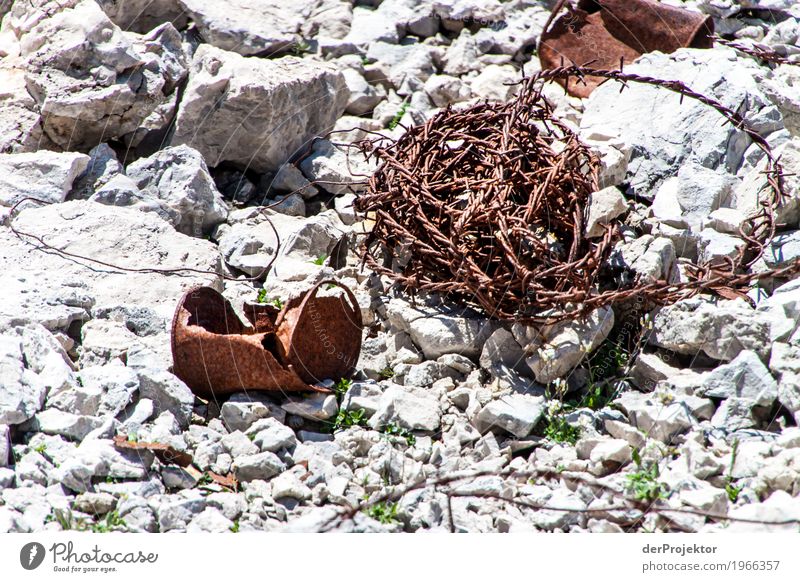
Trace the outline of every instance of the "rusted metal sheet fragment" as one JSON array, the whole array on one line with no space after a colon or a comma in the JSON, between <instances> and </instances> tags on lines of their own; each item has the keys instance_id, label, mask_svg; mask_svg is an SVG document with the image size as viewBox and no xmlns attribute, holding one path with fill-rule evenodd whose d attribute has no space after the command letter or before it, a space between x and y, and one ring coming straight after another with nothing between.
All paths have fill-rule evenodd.
<instances>
[{"instance_id":1,"label":"rusted metal sheet fragment","mask_svg":"<svg viewBox=\"0 0 800 582\"><path fill-rule=\"evenodd\" d=\"M360 353L362 328L360 312L355 298L349 289L333 281L324 281L302 296L287 303L280 312L271 305L246 305L244 312L253 327L246 326L223 296L210 287L201 287L190 290L181 298L175 313L172 330L173 372L198 395L207 398L246 390L291 392L302 391L329 391L311 384L327 378L337 379L351 374ZM345 295L318 297L318 289L323 284L341 287Z\"/></svg>"},{"instance_id":2,"label":"rusted metal sheet fragment","mask_svg":"<svg viewBox=\"0 0 800 582\"><path fill-rule=\"evenodd\" d=\"M591 63L592 68L603 69L617 68L622 63L630 63L644 53L655 51L670 53L682 47L711 48L713 43L714 24L710 16L670 6L651 0L578 0L576 7L569 1L556 4L551 20L565 7L565 12L543 31L540 42L539 53L542 69L551 69L570 64L585 65ZM574 83L566 87L570 95L586 98L605 79L597 77L587 77L585 83Z\"/></svg>"},{"instance_id":3,"label":"rusted metal sheet fragment","mask_svg":"<svg viewBox=\"0 0 800 582\"><path fill-rule=\"evenodd\" d=\"M360 309L355 297L350 289L334 281L328 280L317 284L300 299L288 303L278 317L276 324L277 348L282 360L292 367L306 382L313 383L329 378L337 378L349 376L354 369L359 357L363 325ZM318 293L322 285L339 287L345 293L337 295L320 296Z\"/></svg>"},{"instance_id":4,"label":"rusted metal sheet fragment","mask_svg":"<svg viewBox=\"0 0 800 582\"><path fill-rule=\"evenodd\" d=\"M163 464L174 464L183 467L188 467L193 461L192 455L179 451L170 445L160 443L131 441L122 435L117 435L113 437L114 447L125 450L146 450L152 452Z\"/></svg>"}]
</instances>

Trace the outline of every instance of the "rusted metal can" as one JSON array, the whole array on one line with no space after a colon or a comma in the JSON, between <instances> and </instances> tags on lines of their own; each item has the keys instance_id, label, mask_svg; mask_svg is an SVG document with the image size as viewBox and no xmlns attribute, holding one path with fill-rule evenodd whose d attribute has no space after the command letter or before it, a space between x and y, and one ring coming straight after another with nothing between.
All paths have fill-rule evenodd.
<instances>
[{"instance_id":1,"label":"rusted metal can","mask_svg":"<svg viewBox=\"0 0 800 582\"><path fill-rule=\"evenodd\" d=\"M197 395L206 398L247 390L291 392L304 391L328 391L314 384L328 378L337 379L350 375L355 368L360 352L363 328L360 309L351 290L335 281L323 281L300 297L288 302L280 312L271 305L246 305L244 311L253 327L243 324L227 299L211 287L197 287L186 292L177 306L172 325L173 372ZM331 296L318 296L322 284L342 288L343 294Z\"/></svg>"}]
</instances>

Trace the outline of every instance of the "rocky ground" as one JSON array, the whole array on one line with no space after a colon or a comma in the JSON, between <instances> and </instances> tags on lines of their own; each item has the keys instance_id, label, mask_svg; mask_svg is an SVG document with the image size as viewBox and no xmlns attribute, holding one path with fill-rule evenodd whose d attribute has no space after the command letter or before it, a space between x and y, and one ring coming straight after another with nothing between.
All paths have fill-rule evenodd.
<instances>
[{"instance_id":1,"label":"rocky ground","mask_svg":"<svg viewBox=\"0 0 800 582\"><path fill-rule=\"evenodd\" d=\"M143 531L569 531L573 532L798 530L800 522L800 282L768 278L750 292L754 303L701 296L631 319L610 308L598 309L587 321L543 327L501 324L438 297L419 297L415 303L381 277L359 267L356 235L366 227L351 205L372 165L347 145L376 132L395 137L447 105L513 98L513 81L538 69L535 45L552 5L544 0L258 0L64 0L0 1L0 83L3 87L0 114L0 272L0 532L68 529ZM603 190L592 198L590 227L621 215L627 227L612 261L645 280L680 280L684 262L733 255L743 242L737 235L764 188L763 153L712 109L651 87L605 84L585 100L568 97L554 84L544 90L558 111L603 158ZM303 397L244 392L219 401L202 401L171 373L169 325L181 292L200 283L216 287L238 307L247 300L285 301L322 278L337 278L355 290L367 328L355 379L332 384L335 394ZM740 112L782 156L789 198L779 212L780 231L754 270L786 264L800 255L800 68L770 65L724 47L646 55L625 70L678 80ZM761 42L789 58L799 54L800 12L792 0L670 2L714 15L717 31L742 42ZM133 443L161 442L192 457L185 468L144 450L115 447L116 434ZM350 243L347 258L326 259L343 237ZM263 275L278 246L266 214L282 240L273 267ZM193 268L176 276L154 269Z\"/></svg>"}]
</instances>

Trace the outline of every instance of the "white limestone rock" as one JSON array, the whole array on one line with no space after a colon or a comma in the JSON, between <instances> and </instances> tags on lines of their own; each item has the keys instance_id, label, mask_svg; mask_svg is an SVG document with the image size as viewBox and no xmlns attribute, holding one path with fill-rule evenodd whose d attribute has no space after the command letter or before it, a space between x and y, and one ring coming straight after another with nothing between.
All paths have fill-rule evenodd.
<instances>
[{"instance_id":1,"label":"white limestone rock","mask_svg":"<svg viewBox=\"0 0 800 582\"><path fill-rule=\"evenodd\" d=\"M314 136L322 134L333 127L336 120L344 111L350 96L343 77L332 65L289 57L271 60L245 57L204 44L196 50L192 61L188 84L179 110L172 145L187 144L198 150L210 166L216 166L225 161L259 172L275 171Z\"/></svg>"},{"instance_id":2,"label":"white limestone rock","mask_svg":"<svg viewBox=\"0 0 800 582\"><path fill-rule=\"evenodd\" d=\"M762 357L766 357L770 348L770 324L767 316L754 310L742 300L728 301L713 301L706 297L698 296L659 309L653 319L653 331L649 338L650 344L685 354L696 354L702 351L712 358L724 361L733 360L742 350L752 350Z\"/></svg>"},{"instance_id":3,"label":"white limestone rock","mask_svg":"<svg viewBox=\"0 0 800 582\"><path fill-rule=\"evenodd\" d=\"M144 209L155 211L174 226L177 231L189 235L200 236L204 233L209 233L213 227L225 220L228 212L227 207L208 171L206 164L199 152L185 145L166 148L147 158L140 159L128 166L127 175L142 192L143 198L139 205Z\"/></svg>"},{"instance_id":4,"label":"white limestone rock","mask_svg":"<svg viewBox=\"0 0 800 582\"><path fill-rule=\"evenodd\" d=\"M86 170L90 160L89 156L74 152L59 153L46 151L32 153L0 154L0 206L12 206L25 197L32 197L47 203L59 203L65 200L76 178Z\"/></svg>"}]
</instances>

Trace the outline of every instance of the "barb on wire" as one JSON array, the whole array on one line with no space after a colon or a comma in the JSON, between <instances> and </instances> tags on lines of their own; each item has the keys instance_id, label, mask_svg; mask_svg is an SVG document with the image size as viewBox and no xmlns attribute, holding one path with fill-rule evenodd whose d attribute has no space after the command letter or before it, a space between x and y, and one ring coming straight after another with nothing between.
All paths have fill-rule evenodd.
<instances>
[{"instance_id":1,"label":"barb on wire","mask_svg":"<svg viewBox=\"0 0 800 582\"><path fill-rule=\"evenodd\" d=\"M739 42L726 39L719 36L714 36L713 39L718 44L729 47L762 61L770 63L794 65L800 65L800 61L793 60L781 54L774 49L768 46L755 43L753 44L746 44Z\"/></svg>"}]
</instances>

